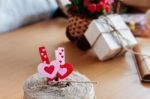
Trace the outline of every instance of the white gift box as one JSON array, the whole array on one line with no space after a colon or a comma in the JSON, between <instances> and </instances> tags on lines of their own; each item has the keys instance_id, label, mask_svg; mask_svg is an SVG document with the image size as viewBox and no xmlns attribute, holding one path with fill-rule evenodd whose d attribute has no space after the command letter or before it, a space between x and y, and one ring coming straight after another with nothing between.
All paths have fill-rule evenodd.
<instances>
[{"instance_id":1,"label":"white gift box","mask_svg":"<svg viewBox=\"0 0 150 99\"><path fill-rule=\"evenodd\" d=\"M97 19L92 21L89 26L87 30L84 35L94 50L99 59L102 61L112 58L116 56L122 52L124 51L122 49L128 46L128 47L130 46L132 48L136 46L138 44L137 41L133 35L128 27L123 20L120 15L114 14L113 15L103 16L102 16ZM119 32L114 31L112 28L107 22L110 22L108 23L113 25L113 27ZM119 37L119 38L116 37L120 36Z\"/></svg>"}]
</instances>

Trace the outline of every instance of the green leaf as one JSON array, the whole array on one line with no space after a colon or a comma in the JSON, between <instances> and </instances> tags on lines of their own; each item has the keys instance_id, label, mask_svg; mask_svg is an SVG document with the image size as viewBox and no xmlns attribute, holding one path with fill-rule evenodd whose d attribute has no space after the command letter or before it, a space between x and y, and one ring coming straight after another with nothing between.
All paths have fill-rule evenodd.
<instances>
[{"instance_id":1,"label":"green leaf","mask_svg":"<svg viewBox=\"0 0 150 99\"><path fill-rule=\"evenodd\" d=\"M74 5L79 5L80 1L79 3L80 0L73 0Z\"/></svg>"},{"instance_id":2,"label":"green leaf","mask_svg":"<svg viewBox=\"0 0 150 99\"><path fill-rule=\"evenodd\" d=\"M70 8L72 5L70 4L68 4L65 6Z\"/></svg>"}]
</instances>

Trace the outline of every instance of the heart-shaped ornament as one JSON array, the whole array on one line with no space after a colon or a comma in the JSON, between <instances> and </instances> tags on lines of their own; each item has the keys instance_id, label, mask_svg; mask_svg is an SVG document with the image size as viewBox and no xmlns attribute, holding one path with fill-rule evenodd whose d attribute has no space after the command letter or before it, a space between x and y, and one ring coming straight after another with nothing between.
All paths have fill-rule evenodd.
<instances>
[{"instance_id":1,"label":"heart-shaped ornament","mask_svg":"<svg viewBox=\"0 0 150 99\"><path fill-rule=\"evenodd\" d=\"M53 61L52 60L50 64L42 63L38 65L38 72L42 77L46 77L50 79L54 79L56 77L57 71L58 71L60 67L60 63L56 60Z\"/></svg>"},{"instance_id":2,"label":"heart-shaped ornament","mask_svg":"<svg viewBox=\"0 0 150 99\"><path fill-rule=\"evenodd\" d=\"M44 69L47 73L52 74L53 70L54 72L55 67L52 65L50 66L46 66Z\"/></svg>"},{"instance_id":3,"label":"heart-shaped ornament","mask_svg":"<svg viewBox=\"0 0 150 99\"><path fill-rule=\"evenodd\" d=\"M67 63L63 65L60 65L60 68L57 73L57 77L62 80L68 77L73 71L73 66L70 64Z\"/></svg>"}]
</instances>

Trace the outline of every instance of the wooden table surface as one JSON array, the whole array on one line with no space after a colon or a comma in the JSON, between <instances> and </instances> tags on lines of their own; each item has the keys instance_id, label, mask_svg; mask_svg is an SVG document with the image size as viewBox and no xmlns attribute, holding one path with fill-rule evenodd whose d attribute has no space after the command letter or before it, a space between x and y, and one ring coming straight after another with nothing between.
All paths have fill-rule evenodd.
<instances>
[{"instance_id":1,"label":"wooden table surface","mask_svg":"<svg viewBox=\"0 0 150 99\"><path fill-rule=\"evenodd\" d=\"M50 58L53 59L54 57L54 50L59 46L65 47L66 51L66 61L73 64L76 70L82 73L91 79L91 80L100 82L95 86L96 95L97 99L150 99L150 84L142 84L140 83L136 69L134 66L128 66L123 56L109 61L103 62L99 61L93 51L91 50L87 52L80 51L77 47L68 41L65 35L66 20L60 18L55 20L47 21L39 22L39 23L24 27L11 33L0 35L0 92L0 99L22 99L23 95L23 91L22 87L24 82L28 77L37 72L37 65L41 62L38 51L38 47L43 45L47 48ZM148 39L139 39L140 45L144 48L150 48L149 44L150 40Z\"/></svg>"}]
</instances>

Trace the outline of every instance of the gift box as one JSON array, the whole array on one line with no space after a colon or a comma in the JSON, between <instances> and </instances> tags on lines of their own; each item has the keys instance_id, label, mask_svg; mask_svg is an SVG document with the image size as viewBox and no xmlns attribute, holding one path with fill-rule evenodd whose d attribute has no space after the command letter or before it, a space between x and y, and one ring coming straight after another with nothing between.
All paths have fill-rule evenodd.
<instances>
[{"instance_id":1,"label":"gift box","mask_svg":"<svg viewBox=\"0 0 150 99\"><path fill-rule=\"evenodd\" d=\"M87 39L89 43L92 47L99 59L102 61L118 56L122 53L125 52L125 47L129 47L132 48L136 46L138 44L137 41L133 35L128 27L123 20L120 15L114 14L106 16L102 16L97 19L92 21L89 26L87 30L84 35L86 39Z\"/></svg>"},{"instance_id":2,"label":"gift box","mask_svg":"<svg viewBox=\"0 0 150 99\"><path fill-rule=\"evenodd\" d=\"M84 51L86 51L91 48L88 43L84 36L84 34L88 27L90 23L93 19L97 19L99 16L118 12L120 8L120 1L118 0L113 1L111 0L67 0L70 1L70 4L67 4L67 6L68 12L70 16L69 17L68 23L66 29L66 37L72 42L80 49ZM63 2L66 0L56 0L59 1Z\"/></svg>"}]
</instances>

